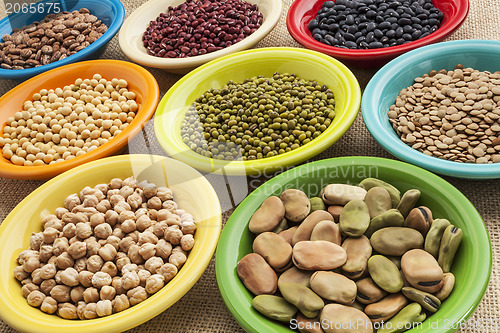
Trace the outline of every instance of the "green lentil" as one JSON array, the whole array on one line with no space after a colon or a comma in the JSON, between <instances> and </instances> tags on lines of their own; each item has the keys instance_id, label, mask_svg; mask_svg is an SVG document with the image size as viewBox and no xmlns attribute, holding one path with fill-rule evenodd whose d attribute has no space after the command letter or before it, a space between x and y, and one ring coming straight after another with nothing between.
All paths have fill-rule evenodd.
<instances>
[{"instance_id":1,"label":"green lentil","mask_svg":"<svg viewBox=\"0 0 500 333\"><path fill-rule=\"evenodd\" d=\"M210 89L197 98L186 114L182 124L181 134L183 141L194 151L204 156L228 160L251 160L274 156L296 149L317 137L326 130L335 116L335 104L333 92L324 85L319 85L316 81L301 79L294 74L282 73L274 73L273 77L256 76L237 83L230 81L219 89Z\"/></svg>"}]
</instances>

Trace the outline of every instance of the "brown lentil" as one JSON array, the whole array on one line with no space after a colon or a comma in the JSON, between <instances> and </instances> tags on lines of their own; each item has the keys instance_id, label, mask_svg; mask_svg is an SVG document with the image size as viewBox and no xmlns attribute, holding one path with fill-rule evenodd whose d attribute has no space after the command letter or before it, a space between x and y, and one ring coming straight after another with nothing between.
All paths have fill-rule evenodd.
<instances>
[{"instance_id":1,"label":"brown lentil","mask_svg":"<svg viewBox=\"0 0 500 333\"><path fill-rule=\"evenodd\" d=\"M219 89L210 89L195 101L186 114L181 131L184 143L197 153L207 157L225 160L251 160L274 156L288 152L309 142L325 131L335 117L334 93L326 86L315 81L302 79L293 74L283 73L275 73L272 77L256 76L237 83L230 81Z\"/></svg>"},{"instance_id":2,"label":"brown lentil","mask_svg":"<svg viewBox=\"0 0 500 333\"><path fill-rule=\"evenodd\" d=\"M64 207L57 208L55 214L44 217L42 221L44 231L32 234L29 249L21 252L17 259L18 265L14 271L15 278L21 282L30 277L30 282L23 286L22 293L30 305L50 314L55 313L65 319L90 319L109 315L127 308L144 300L150 295L158 291L175 276L184 263L195 242L193 235L197 227L192 215L177 207L171 190L166 187L158 187L145 181L137 182L134 176L123 180L118 178L113 179L107 184L98 184L94 188L86 187L79 192L68 196L64 202ZM130 189L136 194L147 190L150 197L159 199L162 207L157 211L147 207L147 201L140 196L137 208L129 208L121 212L120 216L131 214L127 221L136 224L141 212L150 218L151 226L140 232L135 230L129 233L123 233L121 224L111 222L110 215L105 214L103 223L92 226L90 221L103 214L95 209L102 202L114 202L113 207L109 207L106 212L115 212L126 199L118 193L125 189ZM181 236L182 249L178 247L172 248L168 232L169 225L167 221L178 221L177 229ZM141 256L137 257L137 264L131 264L132 252L122 250L121 241L130 239L130 248L142 246ZM83 221L76 224L76 236L68 240L61 231L73 223L78 213ZM110 228L113 223L113 235L102 238L98 235L98 227L105 225ZM45 234L51 228L56 234L54 238L46 239ZM121 237L114 236L116 230L120 231ZM165 217L164 221L154 217L159 215ZM77 315L80 308L86 315ZM42 257L42 247L47 254ZM98 251L91 250L97 246ZM54 249L60 246L59 252ZM60 247L61 243L67 246Z\"/></svg>"},{"instance_id":3,"label":"brown lentil","mask_svg":"<svg viewBox=\"0 0 500 333\"><path fill-rule=\"evenodd\" d=\"M4 69L26 69L46 65L65 58L82 50L94 42L104 34L107 30L107 26L103 23L86 8L83 8L78 11L69 12L65 11L60 13L47 15L42 21L33 23L16 30L11 34L3 35L3 42L0 43L0 67Z\"/></svg>"},{"instance_id":4,"label":"brown lentil","mask_svg":"<svg viewBox=\"0 0 500 333\"><path fill-rule=\"evenodd\" d=\"M151 21L142 38L144 47L146 47L148 54L159 57L170 58L182 58L205 54L219 50L239 42L257 30L263 21L263 15L259 11L257 5L240 0L230 0L226 1L214 0L188 0L175 8L170 6L167 13L160 14L155 21Z\"/></svg>"},{"instance_id":5,"label":"brown lentil","mask_svg":"<svg viewBox=\"0 0 500 333\"><path fill-rule=\"evenodd\" d=\"M440 158L466 163L495 163L500 162L500 155L495 147L500 141L500 125L498 120L500 116L500 70L494 73L467 68L462 65L457 65L454 70L448 71L444 69L438 71L434 70L429 73L414 79L415 83L411 86L402 90L391 107L388 115L390 122L404 143L428 155L433 155Z\"/></svg>"},{"instance_id":6,"label":"brown lentil","mask_svg":"<svg viewBox=\"0 0 500 333\"><path fill-rule=\"evenodd\" d=\"M32 166L52 164L75 158L93 150L105 144L123 131L132 122L139 107L135 100L135 93L127 89L128 85L127 81L115 78L109 81L103 78L100 74L96 74L90 79L77 79L74 84L60 88L47 90L43 89L39 92L34 94L32 100L28 100L24 103L23 110L17 112L7 120L0 138L0 146L4 157L16 165Z\"/></svg>"}]
</instances>

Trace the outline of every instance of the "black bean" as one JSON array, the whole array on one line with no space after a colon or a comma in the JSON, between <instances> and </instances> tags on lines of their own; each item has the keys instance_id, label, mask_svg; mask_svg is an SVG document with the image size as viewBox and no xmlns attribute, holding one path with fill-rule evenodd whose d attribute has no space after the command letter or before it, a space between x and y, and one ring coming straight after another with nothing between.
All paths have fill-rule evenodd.
<instances>
[{"instance_id":1,"label":"black bean","mask_svg":"<svg viewBox=\"0 0 500 333\"><path fill-rule=\"evenodd\" d=\"M383 22L378 25L379 29L390 29L391 25L392 24L386 21Z\"/></svg>"},{"instance_id":2,"label":"black bean","mask_svg":"<svg viewBox=\"0 0 500 333\"><path fill-rule=\"evenodd\" d=\"M417 30L413 32L411 36L413 40L417 40L422 34L422 32L418 30Z\"/></svg>"},{"instance_id":3,"label":"black bean","mask_svg":"<svg viewBox=\"0 0 500 333\"><path fill-rule=\"evenodd\" d=\"M374 33L372 32L368 32L365 39L367 43L370 43L374 41Z\"/></svg>"},{"instance_id":4,"label":"black bean","mask_svg":"<svg viewBox=\"0 0 500 333\"><path fill-rule=\"evenodd\" d=\"M379 42L370 42L368 46L370 49L379 48L383 47L383 43Z\"/></svg>"},{"instance_id":5,"label":"black bean","mask_svg":"<svg viewBox=\"0 0 500 333\"><path fill-rule=\"evenodd\" d=\"M402 27L398 27L396 30L396 37L398 38L402 36L404 32Z\"/></svg>"},{"instance_id":6,"label":"black bean","mask_svg":"<svg viewBox=\"0 0 500 333\"><path fill-rule=\"evenodd\" d=\"M367 11L365 15L366 15L367 18L375 18L377 16L377 12L373 10L368 10L370 11Z\"/></svg>"},{"instance_id":7,"label":"black bean","mask_svg":"<svg viewBox=\"0 0 500 333\"><path fill-rule=\"evenodd\" d=\"M353 25L355 23L354 18L354 16L352 15L347 15L346 20L346 24L351 25Z\"/></svg>"},{"instance_id":8,"label":"black bean","mask_svg":"<svg viewBox=\"0 0 500 333\"><path fill-rule=\"evenodd\" d=\"M347 32L348 32L352 34L353 34L357 32L357 30L356 26L349 26L347 30Z\"/></svg>"},{"instance_id":9,"label":"black bean","mask_svg":"<svg viewBox=\"0 0 500 333\"><path fill-rule=\"evenodd\" d=\"M330 24L328 26L328 30L332 32L336 32L339 28L340 27L339 24L335 23Z\"/></svg>"},{"instance_id":10,"label":"black bean","mask_svg":"<svg viewBox=\"0 0 500 333\"><path fill-rule=\"evenodd\" d=\"M313 19L309 22L308 27L311 31L312 30L318 27L319 25L318 21L315 19Z\"/></svg>"},{"instance_id":11,"label":"black bean","mask_svg":"<svg viewBox=\"0 0 500 333\"><path fill-rule=\"evenodd\" d=\"M357 44L353 41L347 41L343 44L347 47L350 48L356 48L357 46Z\"/></svg>"},{"instance_id":12,"label":"black bean","mask_svg":"<svg viewBox=\"0 0 500 333\"><path fill-rule=\"evenodd\" d=\"M410 25L407 25L403 26L403 32L406 33L410 33L410 34L414 31L414 27L413 29Z\"/></svg>"},{"instance_id":13,"label":"black bean","mask_svg":"<svg viewBox=\"0 0 500 333\"><path fill-rule=\"evenodd\" d=\"M345 40L348 41L355 41L355 38L353 34L346 32L345 34L344 32L344 36L343 34Z\"/></svg>"},{"instance_id":14,"label":"black bean","mask_svg":"<svg viewBox=\"0 0 500 333\"><path fill-rule=\"evenodd\" d=\"M369 22L367 25L366 29L368 30L366 31L370 31L368 32L375 30L377 26L376 23L372 22Z\"/></svg>"},{"instance_id":15,"label":"black bean","mask_svg":"<svg viewBox=\"0 0 500 333\"><path fill-rule=\"evenodd\" d=\"M372 32L374 32L375 37L379 39L384 36L383 32L379 29L376 29Z\"/></svg>"}]
</instances>

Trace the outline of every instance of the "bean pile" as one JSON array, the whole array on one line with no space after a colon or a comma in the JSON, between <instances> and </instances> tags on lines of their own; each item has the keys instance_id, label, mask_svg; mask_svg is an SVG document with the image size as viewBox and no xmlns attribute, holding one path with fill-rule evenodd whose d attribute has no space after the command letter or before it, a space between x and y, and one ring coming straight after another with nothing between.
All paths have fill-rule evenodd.
<instances>
[{"instance_id":1,"label":"bean pile","mask_svg":"<svg viewBox=\"0 0 500 333\"><path fill-rule=\"evenodd\" d=\"M146 181L138 182L131 177L123 180L116 177L107 184L100 184L92 188L86 187L79 193L70 195L65 199L64 205L42 219L43 232L33 233L30 239L30 248L20 253L18 260L19 265L14 270L15 278L21 282L23 295L29 304L48 314L56 314L65 319L91 319L110 315L124 310L143 301L158 291L177 274L187 259L188 253L194 245L195 222L190 214L178 208L168 187L158 187Z\"/></svg>"},{"instance_id":2,"label":"bean pile","mask_svg":"<svg viewBox=\"0 0 500 333\"><path fill-rule=\"evenodd\" d=\"M438 311L442 302L451 294L456 279L450 270L456 252L462 240L462 231L445 219L435 219L427 206L416 206L420 198L420 190L410 189L401 196L400 191L390 184L375 178L366 178L357 186L342 184L330 184L325 186L318 197L308 198L304 192L296 189L287 189L278 196L269 196L250 219L248 227L256 236L253 242L253 252L243 257L237 264L237 274L249 291L255 295L251 305L263 315L299 328L300 332L339 332L338 327L350 327L349 332L372 333L376 328L378 333L402 332L412 324L424 321L427 315Z\"/></svg>"},{"instance_id":3,"label":"bean pile","mask_svg":"<svg viewBox=\"0 0 500 333\"><path fill-rule=\"evenodd\" d=\"M338 0L324 2L315 19L309 22L308 27L314 39L327 45L352 49L373 49L401 45L425 37L438 29L443 19L443 13L432 5L432 0Z\"/></svg>"},{"instance_id":4,"label":"bean pile","mask_svg":"<svg viewBox=\"0 0 500 333\"><path fill-rule=\"evenodd\" d=\"M33 95L33 101L29 100L24 103L24 110L17 112L7 120L0 142L3 156L16 165L33 166L51 164L78 157L103 145L123 131L133 120L138 109L135 93L127 89L128 85L126 80L113 78L110 82L98 74L95 74L92 79L77 79L74 84L60 88L48 90L44 89Z\"/></svg>"},{"instance_id":5,"label":"bean pile","mask_svg":"<svg viewBox=\"0 0 500 333\"><path fill-rule=\"evenodd\" d=\"M220 89L210 89L197 99L186 115L181 127L181 134L184 142L197 153L211 158L230 160L252 160L274 156L288 152L309 142L326 130L335 116L334 107L334 96L331 89L314 81L302 79L293 74L276 73L271 77L259 76L247 79L240 83L229 82Z\"/></svg>"},{"instance_id":6,"label":"bean pile","mask_svg":"<svg viewBox=\"0 0 500 333\"><path fill-rule=\"evenodd\" d=\"M107 30L107 26L90 13L88 9L83 8L78 11L60 13L47 15L42 21L33 23L20 29L15 29L11 35L7 34L3 36L3 41L0 45L0 67L4 69L24 69L42 66L61 60L84 49L101 37Z\"/></svg>"},{"instance_id":7,"label":"bean pile","mask_svg":"<svg viewBox=\"0 0 500 333\"><path fill-rule=\"evenodd\" d=\"M170 58L182 58L210 53L230 46L242 40L257 30L263 22L263 15L259 11L257 5L248 3L242 0L230 0L226 1L214 0L188 0L175 8L169 7L167 13L162 13L155 21L151 21L142 38L144 47L146 47L148 54L159 57Z\"/></svg>"},{"instance_id":8,"label":"bean pile","mask_svg":"<svg viewBox=\"0 0 500 333\"><path fill-rule=\"evenodd\" d=\"M433 156L453 161L468 163L500 163L500 72L490 73L467 68L461 65L457 65L454 70L448 71L443 69L438 72L434 70L416 79L413 85L401 91L396 99L396 103L390 107L389 120L403 142L427 155Z\"/></svg>"}]
</instances>

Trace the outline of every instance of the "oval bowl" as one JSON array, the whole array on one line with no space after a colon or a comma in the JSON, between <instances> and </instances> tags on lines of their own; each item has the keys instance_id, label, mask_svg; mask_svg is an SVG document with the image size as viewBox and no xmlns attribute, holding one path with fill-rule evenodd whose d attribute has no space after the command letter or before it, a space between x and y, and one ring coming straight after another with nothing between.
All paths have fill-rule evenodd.
<instances>
[{"instance_id":1,"label":"oval bowl","mask_svg":"<svg viewBox=\"0 0 500 333\"><path fill-rule=\"evenodd\" d=\"M357 80L350 70L340 62L330 57L314 51L295 48L262 48L240 52L214 60L194 70L182 78L170 88L160 102L155 115L155 134L162 148L170 155L198 169L208 172L222 172L232 175L254 174L265 171L272 172L301 162L325 150L340 138L349 128L357 115L361 93ZM183 141L180 133L182 120L188 108L202 93L211 88L219 88L229 81L240 82L247 78L259 75L271 76L276 72L294 73L300 78L316 80L320 84L326 84L333 92L336 103L335 108L336 115L331 124L322 134L305 145L287 153L271 157L250 161L227 161L208 158L193 152Z\"/></svg>"},{"instance_id":2,"label":"oval bowl","mask_svg":"<svg viewBox=\"0 0 500 333\"><path fill-rule=\"evenodd\" d=\"M425 37L412 42L392 47L376 49L347 49L326 45L314 39L307 26L310 21L315 18L322 5L326 0L295 0L291 6L287 15L287 28L294 39L305 47L314 50L327 54L355 67L366 68L376 68L381 66L390 60L404 53L422 46L438 42L442 40L450 35L461 26L468 14L469 10L469 0L433 0L434 6L443 12L444 16L443 20L439 29L433 33Z\"/></svg>"},{"instance_id":3,"label":"oval bowl","mask_svg":"<svg viewBox=\"0 0 500 333\"><path fill-rule=\"evenodd\" d=\"M282 6L282 1L268 0L246 0L247 2L258 5L259 10L263 15L263 21L260 27L252 34L241 41L235 44L217 51L201 55L184 58L168 58L156 57L148 54L142 42L142 36L151 21L156 20L160 13L167 12L169 6L177 6L185 2L185 0L150 0L141 6L126 19L119 33L119 45L125 55L133 61L145 66L159 68L171 72L179 74L184 74L197 67L216 58L232 53L248 49L252 47L265 37L274 27L278 22L281 16Z\"/></svg>"},{"instance_id":4,"label":"oval bowl","mask_svg":"<svg viewBox=\"0 0 500 333\"><path fill-rule=\"evenodd\" d=\"M118 0L89 0L67 1L59 1L61 7L56 7L53 0L44 0L37 3L42 3L47 12L42 13L15 13L11 14L0 21L0 38L5 34L10 34L14 28L20 28L36 21L40 21L49 13L57 13L57 8L61 8L64 11L71 11L86 8L90 10L92 14L108 26L108 30L96 41L84 49L62 60L57 61L53 63L34 68L18 70L9 70L0 68L0 79L9 79L22 81L46 71L62 66L85 60L98 58L104 51L107 44L120 28L124 20L125 12L123 4Z\"/></svg>"},{"instance_id":5,"label":"oval bowl","mask_svg":"<svg viewBox=\"0 0 500 333\"><path fill-rule=\"evenodd\" d=\"M330 182L357 184L366 177L375 177L390 183L403 192L409 189L416 188L422 192L419 204L427 206L432 210L434 216L448 219L463 231L463 239L454 261L452 271L456 278L455 289L437 312L423 321L422 328L405 331L409 333L449 333L455 331L449 323L460 323L468 318L479 304L486 290L491 272L492 259L491 244L488 233L478 212L466 197L452 185L436 175L417 167L398 161L372 157L341 157L312 162L287 171L271 179L252 192L234 211L224 227L217 249L215 263L217 283L223 299L230 312L241 326L248 332L265 332L288 333L293 331L286 325L268 319L252 308L251 304L253 296L245 287L237 275L236 270L238 261L244 256L252 251L252 244L254 237L248 229L248 223L252 215L269 195L279 195L284 189L295 188L303 190L309 197L318 195L321 189ZM428 324L437 322L437 329L431 328Z\"/></svg>"},{"instance_id":6,"label":"oval bowl","mask_svg":"<svg viewBox=\"0 0 500 333\"><path fill-rule=\"evenodd\" d=\"M461 178L480 179L500 178L500 163L485 164L463 163L446 160L426 155L405 144L396 133L388 119L389 107L394 104L397 96L401 90L413 84L415 78L429 72L434 69L439 71L441 69L453 70L457 64L462 64L466 67L471 67L478 70L495 72L500 70L500 42L483 40L463 40L446 42L428 46L412 51L393 60L378 71L369 82L364 92L362 102L362 113L365 124L371 134L381 146L394 156L402 160L440 174Z\"/></svg>"},{"instance_id":7,"label":"oval bowl","mask_svg":"<svg viewBox=\"0 0 500 333\"><path fill-rule=\"evenodd\" d=\"M70 332L122 332L143 323L164 311L177 301L196 283L207 267L215 250L221 227L221 216L219 200L212 186L201 174L192 168L176 160L159 156L138 154L110 157L89 163L66 172L45 183L21 201L0 225L0 264L3 268L0 273L0 317L13 328L25 332L65 333ZM29 306L21 294L21 285L14 277L13 269L17 266L16 259L21 251L28 248L31 233L42 231L41 219L63 204L66 197L73 193L77 193L86 186L94 186L100 183L106 183L116 177L125 178L133 175L140 180L147 180L159 186L169 186L172 190L179 207L191 213L197 222L197 230L195 234L195 244L186 262L177 275L159 291L144 301L124 311L105 317L89 320L66 320L54 315L45 314L37 308Z\"/></svg>"},{"instance_id":8,"label":"oval bowl","mask_svg":"<svg viewBox=\"0 0 500 333\"><path fill-rule=\"evenodd\" d=\"M139 108L134 119L126 129L107 143L90 152L67 161L41 166L16 166L0 154L0 177L23 179L43 179L52 177L81 164L113 154L125 146L142 128L146 121L150 119L154 112L159 99L159 88L155 78L145 68L129 62L116 60L93 60L63 66L41 74L22 83L0 97L0 135L2 135L4 126L8 118L12 116L18 111L22 110L24 101L31 99L34 93L44 89L53 89L74 83L77 78L91 78L94 74L99 73L105 78L122 78L128 81L130 90L136 93L136 100L139 104Z\"/></svg>"}]
</instances>

